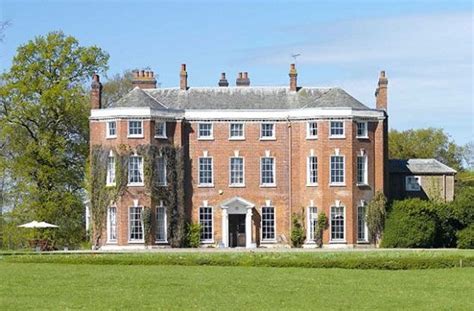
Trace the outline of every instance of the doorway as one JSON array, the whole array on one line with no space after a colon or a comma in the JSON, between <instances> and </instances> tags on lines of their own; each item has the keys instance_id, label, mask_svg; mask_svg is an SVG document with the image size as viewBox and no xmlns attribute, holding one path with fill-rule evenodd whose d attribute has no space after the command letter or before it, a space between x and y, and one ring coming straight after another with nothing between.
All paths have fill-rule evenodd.
<instances>
[{"instance_id":1,"label":"doorway","mask_svg":"<svg viewBox=\"0 0 474 311\"><path fill-rule=\"evenodd\" d=\"M245 226L246 218L246 214L229 214L229 247L246 247L246 238L245 234L246 230Z\"/></svg>"}]
</instances>

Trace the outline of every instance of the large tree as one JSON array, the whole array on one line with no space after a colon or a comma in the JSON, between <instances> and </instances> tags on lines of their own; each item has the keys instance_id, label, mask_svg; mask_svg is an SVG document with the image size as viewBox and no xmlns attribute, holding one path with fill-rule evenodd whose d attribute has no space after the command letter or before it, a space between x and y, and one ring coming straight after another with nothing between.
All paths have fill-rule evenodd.
<instances>
[{"instance_id":1,"label":"large tree","mask_svg":"<svg viewBox=\"0 0 474 311\"><path fill-rule=\"evenodd\" d=\"M88 78L95 72L102 72L107 68L108 55L98 47L81 47L76 39L61 32L52 32L44 36L40 36L19 47L10 70L1 76L3 83L0 87L0 141L8 141L6 147L11 157L7 163L8 169L15 179L15 191L22 196L12 213L19 216L18 221L37 219L55 223L61 227L57 230L45 231L45 235L53 238L61 244L73 244L79 241L83 232L83 184L85 163L88 155L88 117L89 113L88 94L84 85Z\"/></svg>"},{"instance_id":2,"label":"large tree","mask_svg":"<svg viewBox=\"0 0 474 311\"><path fill-rule=\"evenodd\" d=\"M130 70L126 70L121 74L117 74L107 79L103 86L102 101L103 105L107 106L120 99L129 92L132 88L132 84L133 72Z\"/></svg>"},{"instance_id":3,"label":"large tree","mask_svg":"<svg viewBox=\"0 0 474 311\"><path fill-rule=\"evenodd\" d=\"M412 129L404 131L390 130L389 135L389 158L394 159L425 158L435 158L445 164L458 170L462 170L462 157L463 151L461 147L457 146L447 133L445 133L443 129L435 128L428 128L424 129Z\"/></svg>"}]
</instances>

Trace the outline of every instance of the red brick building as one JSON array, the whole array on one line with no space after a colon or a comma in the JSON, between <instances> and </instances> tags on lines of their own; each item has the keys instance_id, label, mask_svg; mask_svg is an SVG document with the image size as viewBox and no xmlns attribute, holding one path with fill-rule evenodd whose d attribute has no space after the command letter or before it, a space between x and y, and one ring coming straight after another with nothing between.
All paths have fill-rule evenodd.
<instances>
[{"instance_id":1,"label":"red brick building","mask_svg":"<svg viewBox=\"0 0 474 311\"><path fill-rule=\"evenodd\" d=\"M301 87L297 83L297 73L294 64L290 67L288 87L251 87L248 73L239 73L235 87L230 87L223 73L217 87L198 88L188 87L186 66L182 64L179 88L158 88L152 71L136 71L133 83L135 88L121 99L107 107L101 106L101 87L98 76L94 77L91 100L90 139L91 146L117 147L126 146L129 150L127 191L115 202L110 202L105 229L101 243L105 247L141 246L144 242L143 209L148 206L152 208L154 245L168 245L169 225L173 220L164 200L152 200L145 188L144 158L134 149L144 145L162 146L167 145L181 147L188 164L184 168L184 207L186 220L201 224L201 243L223 247L270 247L290 244L291 217L294 212L302 216L306 232L306 246L314 246L314 229L318 213L324 212L329 220L329 228L324 231L323 241L326 246L343 247L367 244L368 236L364 216L366 205L376 191L385 191L387 187L387 80L383 71L379 76L375 109L365 106L340 88ZM157 180L162 187L169 187L166 159L156 158ZM107 181L112 187L115 181L114 156L112 151L107 166Z\"/></svg>"}]
</instances>

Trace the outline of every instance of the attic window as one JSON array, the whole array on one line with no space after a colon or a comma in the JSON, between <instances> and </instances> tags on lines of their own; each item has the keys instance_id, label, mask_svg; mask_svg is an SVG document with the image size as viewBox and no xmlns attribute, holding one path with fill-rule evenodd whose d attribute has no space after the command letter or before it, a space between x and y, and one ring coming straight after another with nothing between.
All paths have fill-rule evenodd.
<instances>
[{"instance_id":1,"label":"attic window","mask_svg":"<svg viewBox=\"0 0 474 311\"><path fill-rule=\"evenodd\" d=\"M406 191L420 191L421 187L421 180L420 176L406 176L405 181L405 187Z\"/></svg>"}]
</instances>

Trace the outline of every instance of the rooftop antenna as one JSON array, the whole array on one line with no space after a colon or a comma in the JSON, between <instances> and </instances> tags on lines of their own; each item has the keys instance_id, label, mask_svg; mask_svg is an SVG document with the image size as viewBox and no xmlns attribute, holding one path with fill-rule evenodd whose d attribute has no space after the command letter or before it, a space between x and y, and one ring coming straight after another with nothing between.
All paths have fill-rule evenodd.
<instances>
[{"instance_id":1,"label":"rooftop antenna","mask_svg":"<svg viewBox=\"0 0 474 311\"><path fill-rule=\"evenodd\" d=\"M295 65L297 61L297 57L301 56L301 54L299 53L295 54L291 54L291 57L295 58L294 59Z\"/></svg>"}]
</instances>

